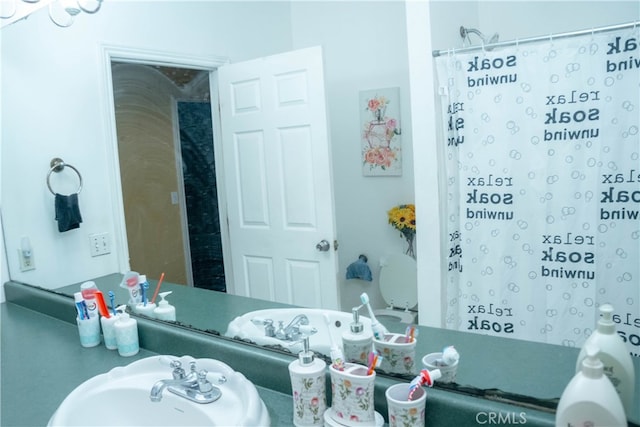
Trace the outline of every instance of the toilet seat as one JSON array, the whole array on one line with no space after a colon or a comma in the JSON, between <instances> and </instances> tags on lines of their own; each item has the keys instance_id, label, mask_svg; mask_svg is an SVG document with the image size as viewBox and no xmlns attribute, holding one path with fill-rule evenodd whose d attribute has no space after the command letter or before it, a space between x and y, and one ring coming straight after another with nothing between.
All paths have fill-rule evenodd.
<instances>
[{"instance_id":1,"label":"toilet seat","mask_svg":"<svg viewBox=\"0 0 640 427\"><path fill-rule=\"evenodd\" d=\"M415 313L405 310L414 308L418 304L417 287L417 267L416 260L410 256L405 254L400 253L398 254L391 254L382 258L380 262L380 273L379 284L382 297L389 306L384 309L374 311L375 315L394 317L402 323L415 323Z\"/></svg>"}]
</instances>

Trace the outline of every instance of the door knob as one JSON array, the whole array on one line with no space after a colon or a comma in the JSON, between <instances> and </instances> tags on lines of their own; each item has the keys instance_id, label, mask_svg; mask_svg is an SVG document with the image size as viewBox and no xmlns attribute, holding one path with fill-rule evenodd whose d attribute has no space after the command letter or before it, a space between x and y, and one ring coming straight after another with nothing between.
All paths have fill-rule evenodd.
<instances>
[{"instance_id":1,"label":"door knob","mask_svg":"<svg viewBox=\"0 0 640 427\"><path fill-rule=\"evenodd\" d=\"M327 251L330 249L330 243L326 240L322 239L316 246L316 248L317 250L322 252Z\"/></svg>"}]
</instances>

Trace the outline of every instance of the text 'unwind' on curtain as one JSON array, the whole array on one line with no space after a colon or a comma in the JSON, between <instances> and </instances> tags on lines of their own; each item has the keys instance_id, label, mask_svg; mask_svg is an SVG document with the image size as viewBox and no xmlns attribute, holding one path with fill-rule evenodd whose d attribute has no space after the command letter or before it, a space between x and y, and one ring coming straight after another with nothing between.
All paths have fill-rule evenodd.
<instances>
[{"instance_id":1,"label":"text 'unwind' on curtain","mask_svg":"<svg viewBox=\"0 0 640 427\"><path fill-rule=\"evenodd\" d=\"M599 304L612 303L618 330L632 353L640 356L640 146L638 133L640 117L640 27L519 45L472 53L452 53L436 58L443 116L447 197L448 266L446 326L453 329L579 347L595 328Z\"/></svg>"}]
</instances>

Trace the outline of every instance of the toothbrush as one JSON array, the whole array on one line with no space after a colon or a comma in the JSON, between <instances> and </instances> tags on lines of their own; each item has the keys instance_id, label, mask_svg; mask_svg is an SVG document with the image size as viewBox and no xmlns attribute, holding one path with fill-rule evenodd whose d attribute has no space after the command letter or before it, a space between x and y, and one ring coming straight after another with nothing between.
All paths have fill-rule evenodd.
<instances>
[{"instance_id":1,"label":"toothbrush","mask_svg":"<svg viewBox=\"0 0 640 427\"><path fill-rule=\"evenodd\" d=\"M114 316L118 314L117 313L115 305L115 295L113 291L109 291L108 294L109 295L111 308Z\"/></svg>"},{"instance_id":2,"label":"toothbrush","mask_svg":"<svg viewBox=\"0 0 640 427\"><path fill-rule=\"evenodd\" d=\"M149 287L148 282L144 281L146 282L140 284L142 298L143 306L145 306L146 308L147 302L146 291L148 288Z\"/></svg>"},{"instance_id":3,"label":"toothbrush","mask_svg":"<svg viewBox=\"0 0 640 427\"><path fill-rule=\"evenodd\" d=\"M385 335L389 333L387 329L377 320L369 303L369 298L367 293L362 293L360 297L362 303L367 307L370 317L371 321L371 325L373 332L375 338L379 340L383 340Z\"/></svg>"},{"instance_id":4,"label":"toothbrush","mask_svg":"<svg viewBox=\"0 0 640 427\"><path fill-rule=\"evenodd\" d=\"M419 375L414 378L410 383L408 398L408 402L413 399L413 395L417 389L424 385L432 388L434 381L441 377L441 373L439 369L437 369L431 372L425 369L421 370Z\"/></svg>"},{"instance_id":5,"label":"toothbrush","mask_svg":"<svg viewBox=\"0 0 640 427\"><path fill-rule=\"evenodd\" d=\"M332 362L332 366L336 369L340 371L344 371L344 356L342 350L338 346L335 341L331 332L330 321L329 315L326 313L322 313L326 324L331 346L330 354Z\"/></svg>"},{"instance_id":6,"label":"toothbrush","mask_svg":"<svg viewBox=\"0 0 640 427\"><path fill-rule=\"evenodd\" d=\"M418 330L417 330L415 325L411 325L406 328L405 337L405 343L409 343L413 342L415 338L418 334Z\"/></svg>"},{"instance_id":7,"label":"toothbrush","mask_svg":"<svg viewBox=\"0 0 640 427\"><path fill-rule=\"evenodd\" d=\"M156 288L152 300L151 298L151 303L155 303L159 290L164 278L165 274L166 273L162 272L159 280L156 286Z\"/></svg>"},{"instance_id":8,"label":"toothbrush","mask_svg":"<svg viewBox=\"0 0 640 427\"><path fill-rule=\"evenodd\" d=\"M376 352L370 352L369 354L368 361L368 365L367 376L371 375L375 369L375 368L379 367L382 361L383 357L381 356Z\"/></svg>"},{"instance_id":9,"label":"toothbrush","mask_svg":"<svg viewBox=\"0 0 640 427\"><path fill-rule=\"evenodd\" d=\"M102 292L98 290L95 293L96 298L100 315L101 315L106 318L110 318L110 315L105 302L104 297Z\"/></svg>"}]
</instances>

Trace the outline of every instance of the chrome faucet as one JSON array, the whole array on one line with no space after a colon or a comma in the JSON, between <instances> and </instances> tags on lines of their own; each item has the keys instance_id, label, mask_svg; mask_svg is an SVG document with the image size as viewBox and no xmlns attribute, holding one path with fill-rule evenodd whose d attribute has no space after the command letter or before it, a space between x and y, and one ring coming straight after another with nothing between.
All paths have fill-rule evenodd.
<instances>
[{"instance_id":1,"label":"chrome faucet","mask_svg":"<svg viewBox=\"0 0 640 427\"><path fill-rule=\"evenodd\" d=\"M309 325L309 320L307 316L303 314L301 314L294 317L290 323L284 328L284 322L280 321L278 328L275 332L275 337L281 340L290 341L298 341L300 338L299 325Z\"/></svg>"},{"instance_id":2,"label":"chrome faucet","mask_svg":"<svg viewBox=\"0 0 640 427\"><path fill-rule=\"evenodd\" d=\"M159 380L154 385L150 393L150 399L153 403L161 401L163 392L165 388L177 395L197 403L210 403L215 401L221 397L221 393L220 389L214 386L211 382L207 380L207 370L202 370L196 373L196 362L190 362L190 372L187 374L183 368L180 361L175 360L169 365L173 368L172 379ZM220 381L225 382L223 376Z\"/></svg>"}]
</instances>

